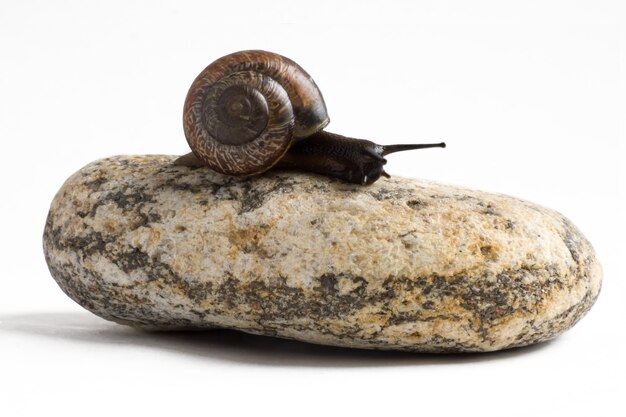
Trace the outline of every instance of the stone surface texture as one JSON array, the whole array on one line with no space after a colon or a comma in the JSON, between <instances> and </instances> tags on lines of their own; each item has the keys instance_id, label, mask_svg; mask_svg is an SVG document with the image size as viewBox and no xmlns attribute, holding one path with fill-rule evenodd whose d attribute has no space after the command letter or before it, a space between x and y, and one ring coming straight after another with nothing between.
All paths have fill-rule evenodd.
<instances>
[{"instance_id":1,"label":"stone surface texture","mask_svg":"<svg viewBox=\"0 0 626 417\"><path fill-rule=\"evenodd\" d=\"M51 274L66 294L82 306L105 319L147 329L203 329L221 327L321 344L361 348L440 352L489 351L527 345L551 339L572 326L590 309L600 292L602 271L591 246L571 222L555 211L511 197L404 178L382 179L370 186L351 185L320 176L289 172L271 172L254 178L240 179L220 175L207 169L173 166L174 156L116 156L91 163L69 178L54 198L45 227L44 250Z\"/></svg>"}]
</instances>

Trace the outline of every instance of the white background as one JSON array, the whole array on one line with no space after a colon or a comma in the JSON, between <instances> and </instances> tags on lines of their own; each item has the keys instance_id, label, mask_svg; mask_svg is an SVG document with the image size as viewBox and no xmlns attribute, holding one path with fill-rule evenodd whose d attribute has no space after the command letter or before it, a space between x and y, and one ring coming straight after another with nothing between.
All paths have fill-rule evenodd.
<instances>
[{"instance_id":1,"label":"white background","mask_svg":"<svg viewBox=\"0 0 626 417\"><path fill-rule=\"evenodd\" d=\"M626 19L621 1L419 1L406 2L262 1L177 2L132 1L0 1L0 416L83 415L346 415L617 416L626 413L625 309L625 211ZM598 303L578 325L554 341L530 348L483 355L429 356L343 350L250 336L228 331L194 334L146 334L104 321L81 309L61 292L46 269L40 241L48 206L56 191L70 174L94 159L116 154L187 153L181 122L182 105L189 84L207 64L226 53L253 48L272 50L296 60L312 75L323 92L331 117L330 131L386 142L445 140L449 147L390 156L387 170L392 174L429 179L518 196L554 208L569 217L593 243L604 268L604 284Z\"/></svg>"}]
</instances>

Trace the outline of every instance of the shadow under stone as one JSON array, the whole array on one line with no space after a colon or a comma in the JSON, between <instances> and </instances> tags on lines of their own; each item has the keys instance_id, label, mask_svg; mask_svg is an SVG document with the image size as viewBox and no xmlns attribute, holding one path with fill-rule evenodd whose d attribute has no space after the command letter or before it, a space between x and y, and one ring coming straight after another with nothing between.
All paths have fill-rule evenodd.
<instances>
[{"instance_id":1,"label":"shadow under stone","mask_svg":"<svg viewBox=\"0 0 626 417\"><path fill-rule=\"evenodd\" d=\"M163 351L173 354L244 364L284 367L327 367L332 368L353 367L408 366L467 364L511 358L549 347L556 342L550 341L531 346L489 353L433 354L343 348L317 345L290 340L249 334L235 330L221 329L204 331L164 332L153 332L136 329L109 322L87 312L81 313L33 313L0 316L0 331L20 333L47 338L102 345L126 345Z\"/></svg>"}]
</instances>

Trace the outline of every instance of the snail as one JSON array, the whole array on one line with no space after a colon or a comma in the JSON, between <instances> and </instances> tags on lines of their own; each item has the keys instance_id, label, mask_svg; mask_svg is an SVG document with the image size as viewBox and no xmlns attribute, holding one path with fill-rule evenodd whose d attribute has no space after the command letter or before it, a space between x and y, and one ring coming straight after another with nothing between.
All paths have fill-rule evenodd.
<instances>
[{"instance_id":1,"label":"snail","mask_svg":"<svg viewBox=\"0 0 626 417\"><path fill-rule=\"evenodd\" d=\"M223 174L239 176L258 174L273 168L294 169L326 175L357 184L372 184L382 176L389 177L383 168L387 161L384 157L392 152L435 147L445 147L445 143L381 145L362 139L355 139L323 131L329 122L326 106L321 93L310 75L292 60L272 52L251 50L237 52L218 59L205 68L193 82L186 97L183 114L184 132L192 152L177 159L175 164L195 167L206 166Z\"/></svg>"}]
</instances>

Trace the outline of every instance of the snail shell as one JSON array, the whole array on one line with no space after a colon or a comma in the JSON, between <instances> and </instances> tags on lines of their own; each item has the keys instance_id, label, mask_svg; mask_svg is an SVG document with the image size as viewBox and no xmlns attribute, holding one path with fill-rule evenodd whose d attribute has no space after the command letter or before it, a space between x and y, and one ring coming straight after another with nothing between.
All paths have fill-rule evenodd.
<instances>
[{"instance_id":1,"label":"snail shell","mask_svg":"<svg viewBox=\"0 0 626 417\"><path fill-rule=\"evenodd\" d=\"M214 61L199 74L191 86L185 101L183 119L185 136L195 157L216 171L231 175L249 175L266 171L277 163L287 151L295 139L307 137L323 129L329 122L325 102L316 84L306 71L293 61L275 53L251 50L233 53Z\"/></svg>"}]
</instances>

